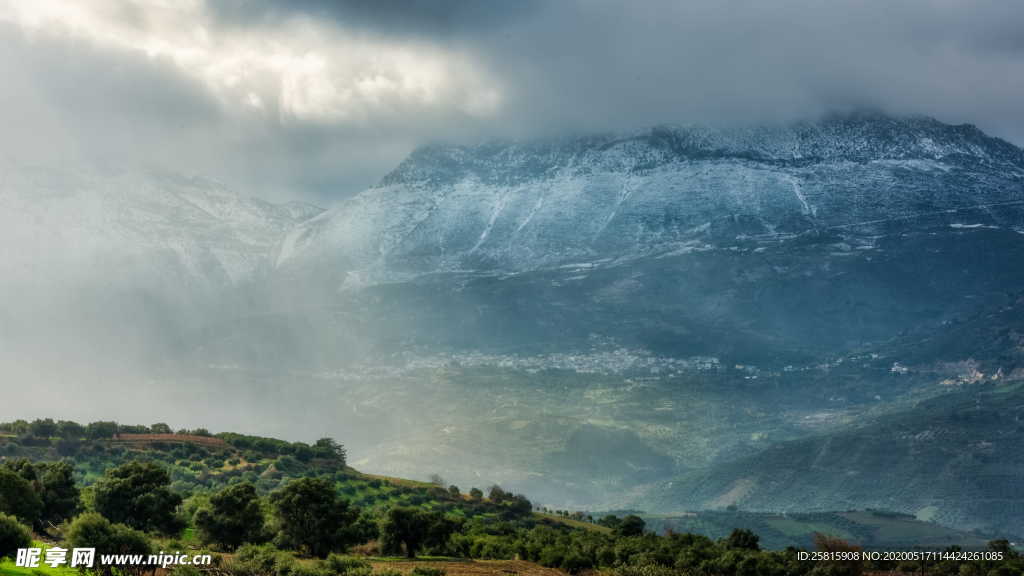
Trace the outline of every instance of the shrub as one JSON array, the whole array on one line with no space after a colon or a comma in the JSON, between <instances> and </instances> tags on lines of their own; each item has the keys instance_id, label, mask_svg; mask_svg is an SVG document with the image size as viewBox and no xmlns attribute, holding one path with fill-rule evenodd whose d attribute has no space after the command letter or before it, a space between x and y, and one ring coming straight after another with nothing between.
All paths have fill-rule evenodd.
<instances>
[{"instance_id":1,"label":"shrub","mask_svg":"<svg viewBox=\"0 0 1024 576\"><path fill-rule=\"evenodd\" d=\"M357 558L331 553L324 562L324 567L330 574L350 576L366 576L372 572L371 565L365 561Z\"/></svg>"},{"instance_id":2,"label":"shrub","mask_svg":"<svg viewBox=\"0 0 1024 576\"><path fill-rule=\"evenodd\" d=\"M258 545L246 544L238 548L235 557L227 562L225 567L227 571L237 576L292 576L297 564L292 554L280 550L269 544Z\"/></svg>"},{"instance_id":3,"label":"shrub","mask_svg":"<svg viewBox=\"0 0 1024 576\"><path fill-rule=\"evenodd\" d=\"M114 524L102 516L94 512L79 515L69 526L67 540L70 548L93 548L104 553L122 555L140 554L147 555L152 551L150 543L145 534L122 524ZM137 566L100 566L97 573L107 576L112 576L114 568L118 568L122 574L140 573L144 568Z\"/></svg>"},{"instance_id":4,"label":"shrub","mask_svg":"<svg viewBox=\"0 0 1024 576\"><path fill-rule=\"evenodd\" d=\"M561 565L562 569L571 574L577 574L584 570L592 567L593 563L590 559L574 550L568 553L563 560Z\"/></svg>"},{"instance_id":5,"label":"shrub","mask_svg":"<svg viewBox=\"0 0 1024 576\"><path fill-rule=\"evenodd\" d=\"M288 576L330 576L324 567L319 563L311 565L304 564L296 562L291 566L291 570Z\"/></svg>"},{"instance_id":6,"label":"shrub","mask_svg":"<svg viewBox=\"0 0 1024 576\"><path fill-rule=\"evenodd\" d=\"M26 524L32 524L38 520L43 510L43 502L29 481L7 466L0 466L0 513L13 515Z\"/></svg>"},{"instance_id":7,"label":"shrub","mask_svg":"<svg viewBox=\"0 0 1024 576\"><path fill-rule=\"evenodd\" d=\"M31 544L31 534L29 528L20 523L16 517L0 513L0 559L13 556L19 548L28 548Z\"/></svg>"},{"instance_id":8,"label":"shrub","mask_svg":"<svg viewBox=\"0 0 1024 576\"><path fill-rule=\"evenodd\" d=\"M760 549L759 544L759 536L747 529L734 529L726 540L726 547L733 549L743 549L756 551Z\"/></svg>"},{"instance_id":9,"label":"shrub","mask_svg":"<svg viewBox=\"0 0 1024 576\"><path fill-rule=\"evenodd\" d=\"M437 512L428 512L415 507L392 507L384 517L380 527L381 547L388 554L399 554L403 549L407 557L412 558L424 547L437 548L445 547L450 537L458 528L458 523Z\"/></svg>"},{"instance_id":10,"label":"shrub","mask_svg":"<svg viewBox=\"0 0 1024 576\"><path fill-rule=\"evenodd\" d=\"M547 547L542 550L539 556L539 563L544 566L549 567L560 567L564 559L564 554L558 547L550 546L552 547Z\"/></svg>"}]
</instances>

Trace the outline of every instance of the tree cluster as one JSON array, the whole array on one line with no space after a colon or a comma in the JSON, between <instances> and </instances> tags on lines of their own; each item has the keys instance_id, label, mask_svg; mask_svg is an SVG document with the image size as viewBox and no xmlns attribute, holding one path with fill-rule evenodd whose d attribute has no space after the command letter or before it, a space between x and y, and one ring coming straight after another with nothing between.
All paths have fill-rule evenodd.
<instances>
[{"instance_id":1,"label":"tree cluster","mask_svg":"<svg viewBox=\"0 0 1024 576\"><path fill-rule=\"evenodd\" d=\"M38 530L44 530L73 516L80 507L80 492L75 482L73 466L66 462L34 463L26 459L5 461L0 467L0 512L13 516Z\"/></svg>"}]
</instances>

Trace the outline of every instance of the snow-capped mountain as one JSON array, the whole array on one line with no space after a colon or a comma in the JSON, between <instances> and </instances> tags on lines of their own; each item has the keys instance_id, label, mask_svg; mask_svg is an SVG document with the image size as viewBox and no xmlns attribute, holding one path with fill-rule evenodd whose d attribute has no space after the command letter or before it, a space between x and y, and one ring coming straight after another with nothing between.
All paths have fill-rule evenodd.
<instances>
[{"instance_id":1,"label":"snow-capped mountain","mask_svg":"<svg viewBox=\"0 0 1024 576\"><path fill-rule=\"evenodd\" d=\"M477 147L430 146L416 151L378 185L299 226L286 237L276 261L278 268L301 266L346 271L349 278L389 278L434 271L475 270L523 271L583 261L608 260L734 244L738 240L777 241L808 233L854 234L867 239L908 220L928 220L933 223L1017 227L1024 225L1024 152L971 126L952 126L927 118L899 119L864 113L783 127L717 131L699 128L658 128L623 137L605 136L515 144L490 144Z\"/></svg>"},{"instance_id":2,"label":"snow-capped mountain","mask_svg":"<svg viewBox=\"0 0 1024 576\"><path fill-rule=\"evenodd\" d=\"M1004 498L1019 481L1021 467L1011 463L979 488L965 464L936 487L932 471L949 465L944 450L978 454L977 445L1013 446L1016 434L998 435L928 409L897 417L892 414L959 386L950 366L974 366L983 350L998 350L983 370L990 382L1020 381L1019 356L1007 352L1020 335L1002 325L959 346L926 346L970 318L989 318L1024 286L1024 151L969 126L953 126L929 119L860 114L783 127L748 129L659 128L632 134L465 147L431 146L416 151L379 184L300 225L287 236L275 261L277 273L305 287L321 286L319 311L330 311L338 324L325 332L353 331L361 342L379 342L363 359L435 353L443 367L375 380L360 393L396 415L394 444L365 451L367 467L412 475L444 460L448 476L471 482L483 467L541 497L605 508L638 506L665 510L745 504L764 509L887 507L911 513L930 506L946 521L1017 530L1021 524L1004 512L975 513L981 502ZM890 475L890 455L903 446L887 436L909 418L916 433L943 426L958 443L907 441L900 455L907 477ZM844 463L847 455L828 449L831 439L858 438L873 429L885 431L853 466L838 466L814 476L827 454ZM653 366L620 376L609 371L599 359L622 349L653 360ZM335 376L347 392L359 388L347 367ZM913 485L915 494L893 501L895 485ZM552 359L553 351L573 360L572 370ZM660 481L647 498L642 482ZM915 356L893 343L911 341ZM816 478L794 488L792 477ZM1020 506L1013 496L997 507ZM977 400L968 389L963 404Z\"/></svg>"}]
</instances>

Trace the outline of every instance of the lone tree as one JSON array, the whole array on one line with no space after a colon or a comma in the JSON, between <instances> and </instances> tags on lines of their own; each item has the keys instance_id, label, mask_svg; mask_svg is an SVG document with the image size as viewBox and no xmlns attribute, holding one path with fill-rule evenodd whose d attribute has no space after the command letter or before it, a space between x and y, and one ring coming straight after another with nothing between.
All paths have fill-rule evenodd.
<instances>
[{"instance_id":1,"label":"lone tree","mask_svg":"<svg viewBox=\"0 0 1024 576\"><path fill-rule=\"evenodd\" d=\"M43 503L31 482L17 472L6 466L0 466L0 513L8 514L17 518L22 522L28 524L33 524L38 521L43 509Z\"/></svg>"},{"instance_id":2,"label":"lone tree","mask_svg":"<svg viewBox=\"0 0 1024 576\"><path fill-rule=\"evenodd\" d=\"M20 523L14 516L0 513L0 560L7 557L13 557L16 553L18 549L27 548L31 545L31 534L29 528Z\"/></svg>"},{"instance_id":3,"label":"lone tree","mask_svg":"<svg viewBox=\"0 0 1024 576\"><path fill-rule=\"evenodd\" d=\"M363 533L359 520L360 510L338 495L331 481L320 478L304 478L293 481L271 495L271 500L280 524L280 544L305 551L314 556L325 557L331 552L344 550L361 540Z\"/></svg>"},{"instance_id":4,"label":"lone tree","mask_svg":"<svg viewBox=\"0 0 1024 576\"><path fill-rule=\"evenodd\" d=\"M380 531L382 549L385 553L398 555L404 552L408 558L413 558L425 546L440 547L446 544L451 534L458 529L457 523L444 517L442 514L427 512L412 507L394 507L389 510L382 523Z\"/></svg>"},{"instance_id":5,"label":"lone tree","mask_svg":"<svg viewBox=\"0 0 1024 576\"><path fill-rule=\"evenodd\" d=\"M201 508L196 512L195 523L201 534L204 541L213 543L232 551L244 543L259 543L266 539L265 532L265 518L256 489L251 483L246 482L227 487L210 497L210 506Z\"/></svg>"},{"instance_id":6,"label":"lone tree","mask_svg":"<svg viewBox=\"0 0 1024 576\"><path fill-rule=\"evenodd\" d=\"M330 458L335 460L342 466L347 465L347 452L344 446L331 438L326 437L317 440L312 449L321 457Z\"/></svg>"},{"instance_id":7,"label":"lone tree","mask_svg":"<svg viewBox=\"0 0 1024 576\"><path fill-rule=\"evenodd\" d=\"M108 471L102 479L96 483L94 491L95 509L105 517L115 523L121 523L133 528L146 531L158 531L168 535L176 534L184 527L181 520L176 514L177 507L181 504L182 497L170 491L170 477L166 470L152 462L130 462Z\"/></svg>"}]
</instances>

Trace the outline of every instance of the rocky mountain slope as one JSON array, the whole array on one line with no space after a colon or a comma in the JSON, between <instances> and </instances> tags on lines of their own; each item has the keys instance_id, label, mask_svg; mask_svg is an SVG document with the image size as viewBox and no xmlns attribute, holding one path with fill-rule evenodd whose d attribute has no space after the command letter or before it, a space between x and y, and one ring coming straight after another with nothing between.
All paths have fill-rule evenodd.
<instances>
[{"instance_id":1,"label":"rocky mountain slope","mask_svg":"<svg viewBox=\"0 0 1024 576\"><path fill-rule=\"evenodd\" d=\"M1023 219L1024 152L969 126L949 126L930 119L895 119L866 113L780 128L716 131L694 128L657 128L627 137L595 137L522 144L493 144L473 148L433 146L416 151L378 185L300 227L289 236L278 259L278 266L329 266L352 280L399 277L403 274L463 270L525 271L577 262L611 261L673 252L732 246L743 240L768 243L810 234L830 234L848 239L854 249L870 247L872 237L922 222L1020 227Z\"/></svg>"},{"instance_id":2,"label":"rocky mountain slope","mask_svg":"<svg viewBox=\"0 0 1024 576\"><path fill-rule=\"evenodd\" d=\"M588 351L595 337L673 357L716 356L735 363L792 362L823 354L842 354L911 329L924 329L974 311L978 303L1024 281L1020 267L1006 266L1024 247L1024 151L969 126L952 126L930 119L857 114L783 127L718 131L696 128L657 128L625 137L603 136L472 147L431 146L418 150L376 186L299 225L285 237L275 258L276 293L294 294L322 330L312 310L330 309L338 324L360 325L362 341L379 342L376 352L425 348L445 352L472 349L499 352Z\"/></svg>"},{"instance_id":3,"label":"rocky mountain slope","mask_svg":"<svg viewBox=\"0 0 1024 576\"><path fill-rule=\"evenodd\" d=\"M958 321L918 341L893 343L892 353L901 359L892 366L896 379L924 375L947 389L947 393L914 403L905 410L880 417L863 417L838 431L777 444L753 455L694 472L664 483L643 500L646 507L717 508L733 505L746 509L781 511L827 510L872 507L915 514L920 518L966 528L998 529L1013 534L1024 534L1024 499L1021 495L1024 461L1018 448L1024 441L1024 298L1019 294L981 314Z\"/></svg>"}]
</instances>

